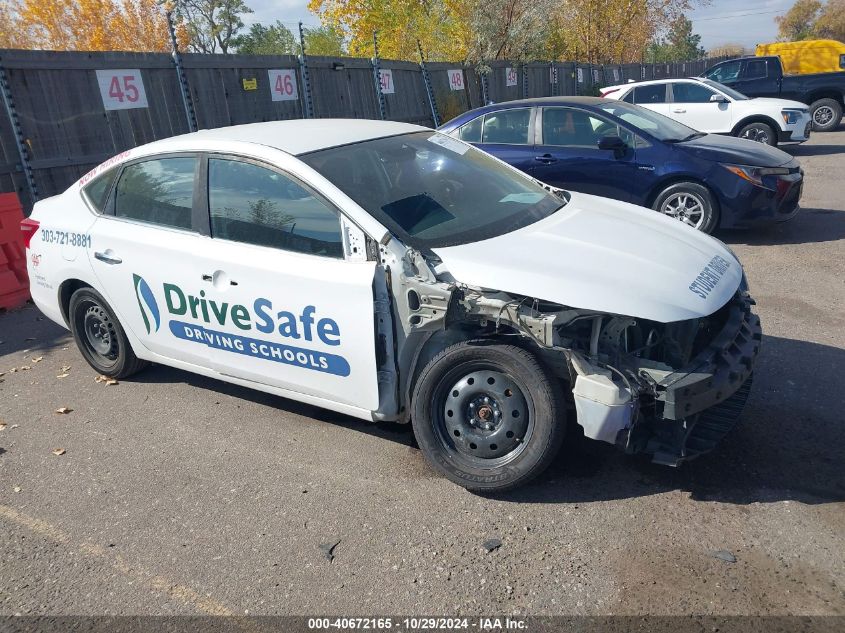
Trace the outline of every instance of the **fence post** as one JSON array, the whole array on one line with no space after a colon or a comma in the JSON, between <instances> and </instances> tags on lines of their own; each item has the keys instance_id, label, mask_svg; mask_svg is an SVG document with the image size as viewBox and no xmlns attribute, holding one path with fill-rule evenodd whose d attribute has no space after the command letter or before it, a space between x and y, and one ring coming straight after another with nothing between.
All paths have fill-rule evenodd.
<instances>
[{"instance_id":1,"label":"fence post","mask_svg":"<svg viewBox=\"0 0 845 633\"><path fill-rule=\"evenodd\" d=\"M386 120L386 105L384 95L382 91L381 84L377 34L377 30L373 32L374 55L371 61L373 69L375 88L377 96L379 107L380 116L382 120Z\"/></svg>"},{"instance_id":2,"label":"fence post","mask_svg":"<svg viewBox=\"0 0 845 633\"><path fill-rule=\"evenodd\" d=\"M477 74L480 78L481 97L482 103L482 107L488 105L489 101L488 79L487 78L488 73L484 70L483 63L475 69ZM492 67L491 70L492 73Z\"/></svg>"},{"instance_id":3,"label":"fence post","mask_svg":"<svg viewBox=\"0 0 845 633\"><path fill-rule=\"evenodd\" d=\"M0 88L6 112L10 122L22 168L26 182L31 198L33 205L39 199L37 186L35 182L34 175L29 158L29 154L23 132L19 122L10 86L7 79L6 71L2 64L2 59L0 59Z\"/></svg>"},{"instance_id":4,"label":"fence post","mask_svg":"<svg viewBox=\"0 0 845 633\"><path fill-rule=\"evenodd\" d=\"M527 67L527 63L523 61L522 68L522 88L523 98L528 98L528 88Z\"/></svg>"},{"instance_id":5,"label":"fence post","mask_svg":"<svg viewBox=\"0 0 845 633\"><path fill-rule=\"evenodd\" d=\"M197 131L198 127L195 111L190 93L189 87L182 63L181 56L179 52L172 15L171 11L166 11L166 15L171 43L172 51L172 55L180 85L180 89L188 125L189 131L193 132Z\"/></svg>"},{"instance_id":6,"label":"fence post","mask_svg":"<svg viewBox=\"0 0 845 633\"><path fill-rule=\"evenodd\" d=\"M420 67L429 103L435 128L440 127L440 119L433 90L428 72L424 60L423 52L420 40L418 40L418 48L420 59Z\"/></svg>"},{"instance_id":7,"label":"fence post","mask_svg":"<svg viewBox=\"0 0 845 633\"><path fill-rule=\"evenodd\" d=\"M298 25L300 44L300 54L299 58L303 87L303 94L304 106L303 110L304 118L314 118L314 111L306 55L303 23L300 21Z\"/></svg>"}]
</instances>

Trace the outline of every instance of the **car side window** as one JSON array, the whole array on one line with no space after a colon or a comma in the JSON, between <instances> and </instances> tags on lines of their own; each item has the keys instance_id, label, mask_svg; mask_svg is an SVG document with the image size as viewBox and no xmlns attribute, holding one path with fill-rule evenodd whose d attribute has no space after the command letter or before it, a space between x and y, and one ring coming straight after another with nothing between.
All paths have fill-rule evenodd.
<instances>
[{"instance_id":1,"label":"car side window","mask_svg":"<svg viewBox=\"0 0 845 633\"><path fill-rule=\"evenodd\" d=\"M712 95L717 94L713 90L699 83L678 82L672 84L673 103L708 103Z\"/></svg>"},{"instance_id":2,"label":"car side window","mask_svg":"<svg viewBox=\"0 0 845 633\"><path fill-rule=\"evenodd\" d=\"M748 79L761 78L765 78L767 75L767 70L766 68L767 60L756 60L747 62L744 74L744 78Z\"/></svg>"},{"instance_id":3,"label":"car side window","mask_svg":"<svg viewBox=\"0 0 845 633\"><path fill-rule=\"evenodd\" d=\"M83 190L87 198L90 203L98 213L103 213L113 182L118 170L114 168L97 177L84 187Z\"/></svg>"},{"instance_id":4,"label":"car side window","mask_svg":"<svg viewBox=\"0 0 845 633\"><path fill-rule=\"evenodd\" d=\"M149 160L128 165L121 172L116 188L114 207L116 216L169 227L188 229L192 228L192 214L194 183L196 164L196 157L174 157Z\"/></svg>"},{"instance_id":5,"label":"car side window","mask_svg":"<svg viewBox=\"0 0 845 633\"><path fill-rule=\"evenodd\" d=\"M481 143L481 134L484 116L479 116L459 128L459 138L467 142L476 143Z\"/></svg>"},{"instance_id":6,"label":"car side window","mask_svg":"<svg viewBox=\"0 0 845 633\"><path fill-rule=\"evenodd\" d=\"M651 104L666 103L666 84L662 83L636 87L633 91L633 103L638 104Z\"/></svg>"},{"instance_id":7,"label":"car side window","mask_svg":"<svg viewBox=\"0 0 845 633\"><path fill-rule=\"evenodd\" d=\"M301 253L339 258L343 257L342 237L339 215L328 204L292 179L276 171L251 163L230 159L210 158L208 162L208 196L212 237Z\"/></svg>"},{"instance_id":8,"label":"car side window","mask_svg":"<svg viewBox=\"0 0 845 633\"><path fill-rule=\"evenodd\" d=\"M704 74L706 78L719 82L731 81L737 78L740 72L742 63L739 61L732 61L730 62L726 62L717 66Z\"/></svg>"},{"instance_id":9,"label":"car side window","mask_svg":"<svg viewBox=\"0 0 845 633\"><path fill-rule=\"evenodd\" d=\"M634 90L630 90L623 98L622 100L628 103L634 103Z\"/></svg>"},{"instance_id":10,"label":"car side window","mask_svg":"<svg viewBox=\"0 0 845 633\"><path fill-rule=\"evenodd\" d=\"M512 109L489 113L484 116L482 135L481 143L522 144L529 144L529 127L531 112L531 108L521 108L519 109Z\"/></svg>"},{"instance_id":11,"label":"car side window","mask_svg":"<svg viewBox=\"0 0 845 633\"><path fill-rule=\"evenodd\" d=\"M841 54L839 57L839 65L841 69L845 70L845 54Z\"/></svg>"},{"instance_id":12,"label":"car side window","mask_svg":"<svg viewBox=\"0 0 845 633\"><path fill-rule=\"evenodd\" d=\"M578 109L549 107L543 109L542 124L543 144L564 147L584 147L597 148L599 139L605 136L619 136L631 147L648 145L647 143L628 130L611 121Z\"/></svg>"}]
</instances>

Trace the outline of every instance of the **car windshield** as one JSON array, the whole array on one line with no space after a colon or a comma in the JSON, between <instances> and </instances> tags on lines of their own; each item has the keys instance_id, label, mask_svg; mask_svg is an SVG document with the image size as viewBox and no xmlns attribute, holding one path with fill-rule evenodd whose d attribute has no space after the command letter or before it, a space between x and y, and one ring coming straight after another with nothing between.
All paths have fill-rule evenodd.
<instances>
[{"instance_id":1,"label":"car windshield","mask_svg":"<svg viewBox=\"0 0 845 633\"><path fill-rule=\"evenodd\" d=\"M618 117L635 128L647 133L661 141L668 142L680 142L704 135L703 134L679 122L640 106L620 101L608 101L597 105L601 110Z\"/></svg>"},{"instance_id":2,"label":"car windshield","mask_svg":"<svg viewBox=\"0 0 845 633\"><path fill-rule=\"evenodd\" d=\"M719 82L708 79L701 79L702 83L706 84L722 92L735 100L749 100L749 97Z\"/></svg>"},{"instance_id":3,"label":"car windshield","mask_svg":"<svg viewBox=\"0 0 845 633\"><path fill-rule=\"evenodd\" d=\"M567 195L550 193L536 182L479 150L441 133L427 131L383 138L317 151L299 157L324 176L400 238L418 248L427 249L475 242L504 234L531 224L550 215L567 203Z\"/></svg>"}]
</instances>

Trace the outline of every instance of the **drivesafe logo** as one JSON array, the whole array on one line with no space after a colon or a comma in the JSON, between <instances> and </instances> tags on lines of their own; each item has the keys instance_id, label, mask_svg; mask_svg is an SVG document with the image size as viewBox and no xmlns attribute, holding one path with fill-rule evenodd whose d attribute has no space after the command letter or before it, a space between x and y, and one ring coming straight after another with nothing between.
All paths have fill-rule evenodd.
<instances>
[{"instance_id":1,"label":"drivesafe logo","mask_svg":"<svg viewBox=\"0 0 845 633\"><path fill-rule=\"evenodd\" d=\"M338 323L330 317L319 317L316 306L307 305L297 314L286 310L276 311L268 298L256 298L251 306L215 300L206 296L205 290L201 290L197 296L189 294L176 284L163 283L162 290L167 313L179 318L170 320L168 326L171 334L177 338L221 350L344 377L349 376L351 371L348 361L340 355L317 351L291 344L286 341L319 341L324 345L332 347L341 346L341 333ZM148 334L158 331L161 319L157 302L148 284L139 275L133 275L137 298ZM272 335L288 340L280 342L252 336L253 330L259 334Z\"/></svg>"},{"instance_id":2,"label":"drivesafe logo","mask_svg":"<svg viewBox=\"0 0 845 633\"><path fill-rule=\"evenodd\" d=\"M135 293L147 333L157 332L160 326L160 312L155 298L149 286L145 280L137 274L133 274L133 278Z\"/></svg>"}]
</instances>

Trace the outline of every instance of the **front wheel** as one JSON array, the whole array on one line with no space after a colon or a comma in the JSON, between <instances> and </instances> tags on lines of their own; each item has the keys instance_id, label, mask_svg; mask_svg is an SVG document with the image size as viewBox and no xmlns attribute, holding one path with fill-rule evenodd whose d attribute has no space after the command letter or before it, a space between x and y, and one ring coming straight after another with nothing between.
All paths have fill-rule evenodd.
<instances>
[{"instance_id":1,"label":"front wheel","mask_svg":"<svg viewBox=\"0 0 845 633\"><path fill-rule=\"evenodd\" d=\"M737 137L754 141L773 146L777 146L777 137L772 127L765 123L759 122L753 122L742 127L737 133Z\"/></svg>"},{"instance_id":2,"label":"front wheel","mask_svg":"<svg viewBox=\"0 0 845 633\"><path fill-rule=\"evenodd\" d=\"M714 199L710 191L701 184L690 182L681 182L672 184L666 188L657 196L653 205L653 209L706 233L712 232L718 224L718 213Z\"/></svg>"},{"instance_id":3,"label":"front wheel","mask_svg":"<svg viewBox=\"0 0 845 633\"><path fill-rule=\"evenodd\" d=\"M92 288L84 287L75 291L71 297L68 311L71 330L76 343L86 361L99 373L114 378L125 378L145 367L148 363L137 358L133 351L122 327L108 304L102 296Z\"/></svg>"},{"instance_id":4,"label":"front wheel","mask_svg":"<svg viewBox=\"0 0 845 633\"><path fill-rule=\"evenodd\" d=\"M843 114L842 105L834 99L830 98L824 98L816 101L811 104L810 109L813 126L813 130L818 131L832 131L838 126Z\"/></svg>"},{"instance_id":5,"label":"front wheel","mask_svg":"<svg viewBox=\"0 0 845 633\"><path fill-rule=\"evenodd\" d=\"M474 492L499 492L523 485L544 471L559 451L565 432L565 413L557 383L543 368L533 354L519 347L482 340L475 340L455 344L443 350L424 367L416 384L412 400L412 423L416 439L427 460L441 473L452 481Z\"/></svg>"}]
</instances>

